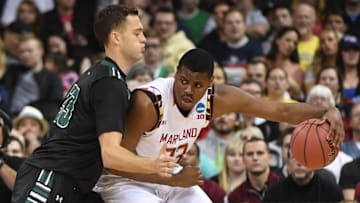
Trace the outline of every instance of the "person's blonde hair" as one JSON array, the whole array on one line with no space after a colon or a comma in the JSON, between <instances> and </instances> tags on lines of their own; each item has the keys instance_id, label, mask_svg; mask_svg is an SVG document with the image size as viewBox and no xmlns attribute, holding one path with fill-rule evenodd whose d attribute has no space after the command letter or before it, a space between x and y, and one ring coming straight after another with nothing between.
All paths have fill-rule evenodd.
<instances>
[{"instance_id":1,"label":"person's blonde hair","mask_svg":"<svg viewBox=\"0 0 360 203\"><path fill-rule=\"evenodd\" d=\"M229 168L227 163L226 158L230 153L238 149L243 150L243 146L244 142L240 139L237 139L233 141L225 148L223 167L219 174L219 184L225 191L227 193L231 192L230 190L230 186L228 180L228 174Z\"/></svg>"},{"instance_id":2,"label":"person's blonde hair","mask_svg":"<svg viewBox=\"0 0 360 203\"><path fill-rule=\"evenodd\" d=\"M27 33L29 34L25 34L21 36L19 42L20 40L20 43L32 40L36 42L39 48L44 49L44 47L42 41L33 33Z\"/></svg>"}]
</instances>

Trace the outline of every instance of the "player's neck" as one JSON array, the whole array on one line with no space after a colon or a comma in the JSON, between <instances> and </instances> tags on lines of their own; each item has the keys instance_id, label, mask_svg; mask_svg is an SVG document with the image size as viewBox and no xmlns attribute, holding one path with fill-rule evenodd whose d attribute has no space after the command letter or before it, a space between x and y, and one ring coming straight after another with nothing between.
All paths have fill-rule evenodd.
<instances>
[{"instance_id":1,"label":"player's neck","mask_svg":"<svg viewBox=\"0 0 360 203\"><path fill-rule=\"evenodd\" d=\"M129 60L126 60L121 54L116 52L112 50L106 50L105 48L105 55L113 60L124 73L127 74L133 64L133 62Z\"/></svg>"}]
</instances>

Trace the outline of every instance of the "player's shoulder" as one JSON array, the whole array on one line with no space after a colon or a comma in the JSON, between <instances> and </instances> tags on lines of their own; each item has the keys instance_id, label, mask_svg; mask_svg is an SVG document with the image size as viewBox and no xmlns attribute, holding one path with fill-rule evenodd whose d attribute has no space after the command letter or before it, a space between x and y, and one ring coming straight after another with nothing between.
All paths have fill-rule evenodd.
<instances>
[{"instance_id":1,"label":"player's shoulder","mask_svg":"<svg viewBox=\"0 0 360 203\"><path fill-rule=\"evenodd\" d=\"M107 57L105 57L97 63L92 66L89 70L84 73L85 76L90 76L94 81L99 80L103 78L109 78L107 77L118 79L124 81L125 81L126 75L125 75L114 61Z\"/></svg>"}]
</instances>

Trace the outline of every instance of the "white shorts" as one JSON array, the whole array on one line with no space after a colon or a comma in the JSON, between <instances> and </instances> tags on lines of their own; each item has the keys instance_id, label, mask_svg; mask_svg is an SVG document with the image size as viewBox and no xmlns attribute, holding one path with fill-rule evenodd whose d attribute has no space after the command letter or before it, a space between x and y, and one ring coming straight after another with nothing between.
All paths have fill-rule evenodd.
<instances>
[{"instance_id":1,"label":"white shorts","mask_svg":"<svg viewBox=\"0 0 360 203\"><path fill-rule=\"evenodd\" d=\"M101 196L106 203L210 203L212 202L202 189L198 186L194 186L186 188L180 187L175 187L166 185L142 182L110 174L103 174L100 178L93 190L101 195Z\"/></svg>"}]
</instances>

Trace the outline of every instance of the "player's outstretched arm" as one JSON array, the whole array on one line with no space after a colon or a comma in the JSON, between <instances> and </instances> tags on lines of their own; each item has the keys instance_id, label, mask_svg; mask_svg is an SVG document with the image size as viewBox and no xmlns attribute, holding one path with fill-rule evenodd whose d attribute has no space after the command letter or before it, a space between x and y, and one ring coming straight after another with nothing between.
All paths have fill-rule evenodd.
<instances>
[{"instance_id":1,"label":"player's outstretched arm","mask_svg":"<svg viewBox=\"0 0 360 203\"><path fill-rule=\"evenodd\" d=\"M339 145L344 139L344 131L343 124L340 112L335 108L328 109L305 103L283 103L265 100L256 98L236 87L225 85L217 85L215 89L213 117L216 117L228 112L238 112L275 121L286 122L293 124L297 124L305 120L312 118L326 118L331 124L331 129L335 137L334 142Z\"/></svg>"}]
</instances>

